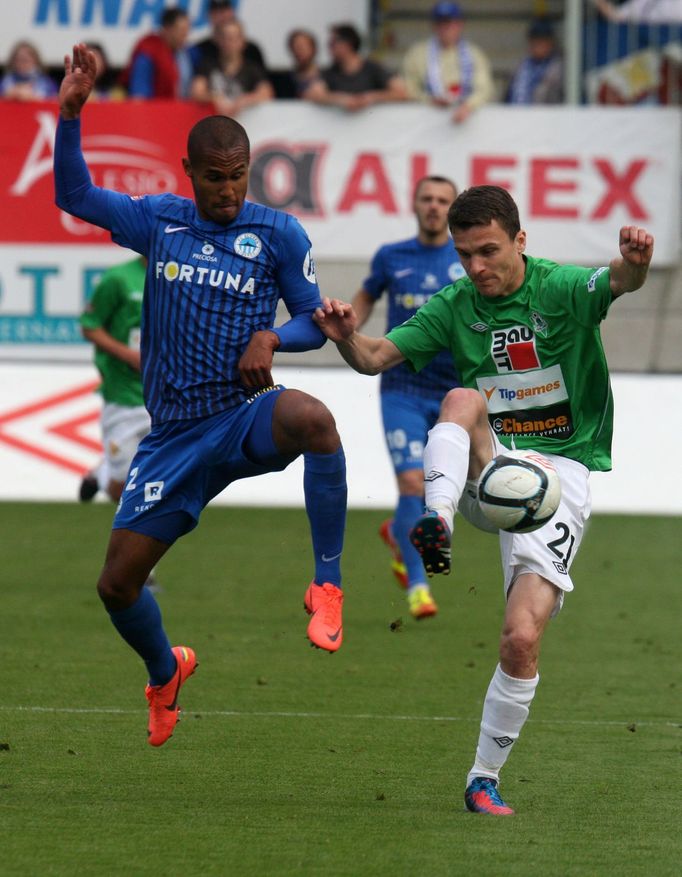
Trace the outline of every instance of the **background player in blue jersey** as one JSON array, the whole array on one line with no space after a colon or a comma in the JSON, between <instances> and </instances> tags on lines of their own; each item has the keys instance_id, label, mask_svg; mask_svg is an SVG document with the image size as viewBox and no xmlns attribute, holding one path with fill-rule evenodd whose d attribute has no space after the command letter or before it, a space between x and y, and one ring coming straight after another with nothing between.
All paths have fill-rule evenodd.
<instances>
[{"instance_id":1,"label":"background player in blue jersey","mask_svg":"<svg viewBox=\"0 0 682 877\"><path fill-rule=\"evenodd\" d=\"M55 182L57 206L75 216L110 230L114 241L148 257L142 321L141 350L144 397L153 425L134 457L114 523L97 590L117 631L145 661L149 675L149 742L158 747L170 737L178 718L177 691L197 666L193 650L183 646L170 648L154 596L142 587L146 577L175 540L195 527L204 505L234 480L283 469L301 453L305 457L304 490L312 537L316 573L303 599L311 619L307 631L312 644L332 652L342 644L340 569L346 506L345 457L332 415L320 401L304 393L273 385L271 370L274 350L298 351L321 347L325 338L310 317L321 300L308 238L296 218L246 200L250 152L248 136L240 123L221 115L204 118L190 130L183 167L193 186L194 200L170 194L134 197L93 186L80 146L80 112L95 83L95 57L82 43L65 60L65 74L59 93L60 115L55 148ZM275 330L273 326L278 299L282 298L292 319Z\"/></svg>"},{"instance_id":2,"label":"background player in blue jersey","mask_svg":"<svg viewBox=\"0 0 682 877\"><path fill-rule=\"evenodd\" d=\"M384 521L379 533L393 554L392 569L399 583L406 588L410 613L418 620L436 614L437 606L426 583L423 562L409 539L409 531L422 512L424 486L423 453L428 431L438 420L440 404L446 393L460 383L449 353L441 352L419 373L411 372L404 363L383 373L381 379L381 406L386 442L396 475L399 497L393 519ZM365 323L382 293L387 292L387 331L405 321L436 292L463 276L464 272L451 239L447 223L448 209L458 194L455 184L443 176L427 176L418 181L415 188L413 206L418 228L416 237L382 246L372 259L371 272L354 298L352 304L358 318L358 328Z\"/></svg>"}]
</instances>

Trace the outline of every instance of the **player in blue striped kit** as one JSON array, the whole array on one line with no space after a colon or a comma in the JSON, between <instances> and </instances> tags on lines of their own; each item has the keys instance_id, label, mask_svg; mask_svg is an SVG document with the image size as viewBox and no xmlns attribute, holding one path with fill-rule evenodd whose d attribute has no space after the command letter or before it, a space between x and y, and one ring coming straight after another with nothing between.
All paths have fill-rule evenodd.
<instances>
[{"instance_id":1,"label":"player in blue striped kit","mask_svg":"<svg viewBox=\"0 0 682 877\"><path fill-rule=\"evenodd\" d=\"M183 167L193 186L194 200L170 194L134 197L93 186L80 146L80 112L94 85L95 57L82 43L65 60L54 162L57 205L68 213L110 230L114 241L148 257L142 326L141 353L145 402L153 425L134 458L114 521L98 592L118 632L143 659L148 670L149 742L158 747L170 737L178 718L177 691L197 666L194 651L184 646L170 648L154 596L142 587L147 575L177 538L192 530L208 501L237 479L283 469L300 454L305 455L304 489L316 571L303 601L311 618L307 632L312 644L333 653L342 644L342 599L340 566L346 510L345 458L333 417L319 399L273 384L271 370L274 350L299 351L320 347L326 340L310 317L321 301L308 236L294 217L246 200L250 154L247 134L237 121L223 116L209 116L191 128ZM275 329L273 324L279 297L283 300L292 319Z\"/></svg>"},{"instance_id":2,"label":"player in blue striped kit","mask_svg":"<svg viewBox=\"0 0 682 877\"><path fill-rule=\"evenodd\" d=\"M379 533L393 554L392 569L399 583L407 589L409 612L418 620L437 614L437 606L425 581L423 561L409 539L409 532L423 512L424 477L422 459L428 430L437 422L442 398L460 383L449 353L440 353L420 373L414 373L403 363L383 373L381 379L381 407L386 441L396 475L399 497L394 517L383 522ZM388 297L387 330L403 323L436 292L463 276L464 272L449 234L447 220L449 206L458 194L455 184L447 178L433 175L420 179L415 186L413 207L418 227L417 237L381 246L373 258L370 273L351 303L359 319L358 329L366 322L375 304L385 291Z\"/></svg>"}]
</instances>

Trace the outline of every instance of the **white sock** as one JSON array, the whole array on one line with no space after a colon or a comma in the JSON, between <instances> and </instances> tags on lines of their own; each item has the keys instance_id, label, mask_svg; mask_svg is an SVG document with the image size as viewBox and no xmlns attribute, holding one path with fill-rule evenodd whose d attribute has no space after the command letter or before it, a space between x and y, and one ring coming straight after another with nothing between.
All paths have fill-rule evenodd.
<instances>
[{"instance_id":1,"label":"white sock","mask_svg":"<svg viewBox=\"0 0 682 877\"><path fill-rule=\"evenodd\" d=\"M102 458L102 459L95 469L94 473L97 480L99 489L105 492L108 488L110 477L110 470L106 458Z\"/></svg>"},{"instance_id":2,"label":"white sock","mask_svg":"<svg viewBox=\"0 0 682 877\"><path fill-rule=\"evenodd\" d=\"M529 709L539 680L539 674L531 679L519 679L507 675L498 664L489 686L485 700L475 761L467 779L467 785L477 776L487 777L499 781L499 772L505 763L529 713Z\"/></svg>"},{"instance_id":3,"label":"white sock","mask_svg":"<svg viewBox=\"0 0 682 877\"><path fill-rule=\"evenodd\" d=\"M458 424L447 422L437 423L428 433L428 440L424 450L425 504L426 508L437 512L446 521L451 531L459 500L465 487L469 465L470 438L468 432Z\"/></svg>"}]
</instances>

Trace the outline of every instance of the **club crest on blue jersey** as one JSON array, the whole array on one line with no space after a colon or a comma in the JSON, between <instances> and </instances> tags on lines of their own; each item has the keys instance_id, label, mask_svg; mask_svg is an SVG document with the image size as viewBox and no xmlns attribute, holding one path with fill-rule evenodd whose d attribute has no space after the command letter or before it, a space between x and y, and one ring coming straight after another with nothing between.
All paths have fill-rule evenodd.
<instances>
[{"instance_id":1,"label":"club crest on blue jersey","mask_svg":"<svg viewBox=\"0 0 682 877\"><path fill-rule=\"evenodd\" d=\"M262 249L262 243L259 237L253 233L248 232L239 235L234 242L234 251L239 255L249 259L255 259L260 253Z\"/></svg>"},{"instance_id":2,"label":"club crest on blue jersey","mask_svg":"<svg viewBox=\"0 0 682 877\"><path fill-rule=\"evenodd\" d=\"M462 278L466 276L466 272L460 262L453 262L448 268L448 274L449 278L453 283Z\"/></svg>"}]
</instances>

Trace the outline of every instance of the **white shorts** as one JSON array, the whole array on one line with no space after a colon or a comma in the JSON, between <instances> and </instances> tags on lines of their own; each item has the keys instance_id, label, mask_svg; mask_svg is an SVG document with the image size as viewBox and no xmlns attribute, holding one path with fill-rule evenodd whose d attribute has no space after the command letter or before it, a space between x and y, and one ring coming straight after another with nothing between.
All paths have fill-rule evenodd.
<instances>
[{"instance_id":1,"label":"white shorts","mask_svg":"<svg viewBox=\"0 0 682 877\"><path fill-rule=\"evenodd\" d=\"M102 438L108 475L111 479L120 482L124 481L140 440L149 432L151 425L150 417L144 406L123 406L113 403L105 403L101 417Z\"/></svg>"},{"instance_id":2,"label":"white shorts","mask_svg":"<svg viewBox=\"0 0 682 877\"><path fill-rule=\"evenodd\" d=\"M574 586L569 574L569 570L578 550L591 509L591 495L589 485L589 471L583 464L562 456L541 452L554 464L560 477L562 489L561 502L554 516L544 526L530 533L512 533L497 530L484 516L476 497L476 481L468 481L459 504L458 509L467 520L479 529L498 533L503 571L505 596L515 580L523 573L537 573L560 589L560 594L553 614L557 614L563 603L563 594L572 591ZM494 456L502 453L505 449L495 437Z\"/></svg>"}]
</instances>

